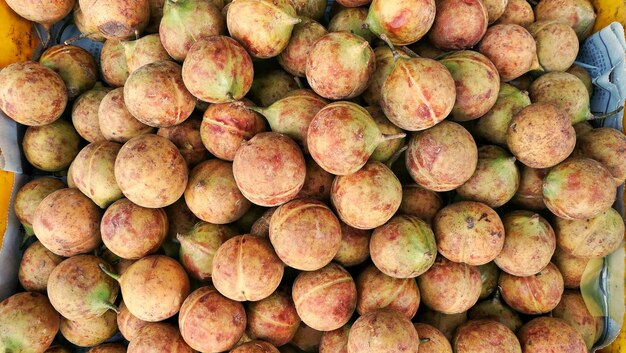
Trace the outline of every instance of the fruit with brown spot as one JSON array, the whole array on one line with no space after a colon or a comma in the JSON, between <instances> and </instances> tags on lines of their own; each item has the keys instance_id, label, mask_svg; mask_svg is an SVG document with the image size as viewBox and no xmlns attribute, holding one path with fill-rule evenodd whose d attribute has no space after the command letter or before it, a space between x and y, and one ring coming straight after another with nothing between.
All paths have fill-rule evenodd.
<instances>
[{"instance_id":1,"label":"fruit with brown spot","mask_svg":"<svg viewBox=\"0 0 626 353\"><path fill-rule=\"evenodd\" d=\"M487 9L481 0L441 0L436 2L436 16L432 27L429 32L429 38L430 42L440 49L449 50L458 50L471 48L477 44L486 33L489 21Z\"/></svg>"},{"instance_id":2,"label":"fruit with brown spot","mask_svg":"<svg viewBox=\"0 0 626 353\"><path fill-rule=\"evenodd\" d=\"M155 129L137 120L128 110L124 100L124 87L119 87L107 93L102 100L98 109L98 116L100 131L106 140L120 143L124 143L135 137L152 133Z\"/></svg>"},{"instance_id":3,"label":"fruit with brown spot","mask_svg":"<svg viewBox=\"0 0 626 353\"><path fill-rule=\"evenodd\" d=\"M420 293L416 281L412 278L401 279L388 276L371 264L363 270L358 276L356 280L356 285L358 296L356 309L360 315L362 315L373 310L387 308L395 310L411 320L416 313L420 303Z\"/></svg>"},{"instance_id":4,"label":"fruit with brown spot","mask_svg":"<svg viewBox=\"0 0 626 353\"><path fill-rule=\"evenodd\" d=\"M513 309L521 313L530 315L534 315L551 312L558 304L564 291L564 285L563 278L558 269L554 264L551 263L542 270L536 274L524 277L513 276L505 272L502 273L499 279L499 285L503 299Z\"/></svg>"},{"instance_id":5,"label":"fruit with brown spot","mask_svg":"<svg viewBox=\"0 0 626 353\"><path fill-rule=\"evenodd\" d=\"M106 40L101 50L100 57L100 67L104 81L111 87L122 87L129 75L129 70L125 50L121 41L115 40Z\"/></svg>"},{"instance_id":6,"label":"fruit with brown spot","mask_svg":"<svg viewBox=\"0 0 626 353\"><path fill-rule=\"evenodd\" d=\"M326 202L330 201L330 196L331 186L334 179L334 175L330 174L318 165L311 157L306 158L306 176L304 184L302 188L298 194L297 198L311 198Z\"/></svg>"},{"instance_id":7,"label":"fruit with brown spot","mask_svg":"<svg viewBox=\"0 0 626 353\"><path fill-rule=\"evenodd\" d=\"M622 184L626 178L626 135L616 129L608 128L598 128L590 131L582 136L578 140L578 150L582 155L593 159L601 163L607 167L611 173L617 185Z\"/></svg>"},{"instance_id":8,"label":"fruit with brown spot","mask_svg":"<svg viewBox=\"0 0 626 353\"><path fill-rule=\"evenodd\" d=\"M133 341L140 329L149 324L148 322L139 319L132 315L122 300L118 308L119 312L117 315L117 325L121 334L125 339L129 341Z\"/></svg>"},{"instance_id":9,"label":"fruit with brown spot","mask_svg":"<svg viewBox=\"0 0 626 353\"><path fill-rule=\"evenodd\" d=\"M178 147L179 151L187 163L189 169L191 169L201 162L208 159L209 155L208 151L203 145L200 132L201 124L201 120L193 113L187 120L177 125L169 127L162 127L157 131L157 135L167 138L171 141Z\"/></svg>"},{"instance_id":10,"label":"fruit with brown spot","mask_svg":"<svg viewBox=\"0 0 626 353\"><path fill-rule=\"evenodd\" d=\"M33 180L27 183L18 190L14 198L13 209L17 218L23 226L26 233L26 239L30 236L34 235L32 223L34 219L36 209L43 199L50 194L55 191L65 188L65 184L61 180L50 177L42 177Z\"/></svg>"},{"instance_id":11,"label":"fruit with brown spot","mask_svg":"<svg viewBox=\"0 0 626 353\"><path fill-rule=\"evenodd\" d=\"M579 40L582 41L590 35L595 23L596 15L593 5L588 0L550 0L543 1L535 7L535 16L537 21L546 20L555 20L566 24L573 28L577 35Z\"/></svg>"},{"instance_id":12,"label":"fruit with brown spot","mask_svg":"<svg viewBox=\"0 0 626 353\"><path fill-rule=\"evenodd\" d=\"M549 317L538 317L525 324L518 332L518 336L522 349L524 353L545 353L557 351L572 353L584 353L588 351L581 335L572 327L564 321L560 319Z\"/></svg>"},{"instance_id":13,"label":"fruit with brown spot","mask_svg":"<svg viewBox=\"0 0 626 353\"><path fill-rule=\"evenodd\" d=\"M148 0L134 0L130 1L122 0L118 0L103 2L96 0L77 0L86 19L93 24L106 39L124 40L136 37L146 28L150 19L150 9Z\"/></svg>"},{"instance_id":14,"label":"fruit with brown spot","mask_svg":"<svg viewBox=\"0 0 626 353\"><path fill-rule=\"evenodd\" d=\"M72 45L63 45L59 44L49 48L42 53L38 63L53 70L59 74L63 80L66 86L68 94L68 98L72 100L93 87L98 77L98 68L94 57L87 51L80 47Z\"/></svg>"},{"instance_id":15,"label":"fruit with brown spot","mask_svg":"<svg viewBox=\"0 0 626 353\"><path fill-rule=\"evenodd\" d=\"M419 348L420 342L417 332L409 320L393 310L386 309L372 311L358 318L354 323L351 329L348 339L348 351L352 353L372 353L379 352L396 353L408 351L409 352L417 352Z\"/></svg>"},{"instance_id":16,"label":"fruit with brown spot","mask_svg":"<svg viewBox=\"0 0 626 353\"><path fill-rule=\"evenodd\" d=\"M538 69L539 65L537 57L537 48L536 43L532 35L522 26L515 24L496 24L488 29L478 46L478 51L491 60L498 70L502 81L507 82L517 78L529 71Z\"/></svg>"},{"instance_id":17,"label":"fruit with brown spot","mask_svg":"<svg viewBox=\"0 0 626 353\"><path fill-rule=\"evenodd\" d=\"M193 353L194 351L185 341L178 328L168 323L150 323L139 330L135 338L129 342L127 353L134 353L167 352L188 353Z\"/></svg>"},{"instance_id":18,"label":"fruit with brown spot","mask_svg":"<svg viewBox=\"0 0 626 353\"><path fill-rule=\"evenodd\" d=\"M376 70L372 73L368 86L362 95L363 99L371 106L376 106L380 105L382 91L382 87L385 81L395 66L396 60L392 51L388 46L380 46L375 48L374 47L374 52L376 64ZM409 56L403 51L401 50L396 53L401 57L409 59Z\"/></svg>"},{"instance_id":19,"label":"fruit with brown spot","mask_svg":"<svg viewBox=\"0 0 626 353\"><path fill-rule=\"evenodd\" d=\"M445 314L456 314L465 312L474 305L478 301L481 291L482 285L480 272L475 267L462 263L458 263L452 262L442 257L437 257L435 262L428 271L417 278L418 285L420 289L422 303L432 309Z\"/></svg>"},{"instance_id":20,"label":"fruit with brown spot","mask_svg":"<svg viewBox=\"0 0 626 353\"><path fill-rule=\"evenodd\" d=\"M452 353L452 348L449 341L443 333L436 328L430 325L422 323L414 323L413 325L417 332L420 339L420 349L426 352L437 353Z\"/></svg>"},{"instance_id":21,"label":"fruit with brown spot","mask_svg":"<svg viewBox=\"0 0 626 353\"><path fill-rule=\"evenodd\" d=\"M168 54L162 44L158 34L150 34L135 40L123 41L121 43L124 49L125 56L129 73L131 74L143 66L160 61L171 61L172 59Z\"/></svg>"},{"instance_id":22,"label":"fruit with brown spot","mask_svg":"<svg viewBox=\"0 0 626 353\"><path fill-rule=\"evenodd\" d=\"M364 230L354 228L342 222L341 223L341 234L342 238L340 247L333 259L336 262L346 267L356 266L366 261L370 257L369 245L371 232Z\"/></svg>"},{"instance_id":23,"label":"fruit with brown spot","mask_svg":"<svg viewBox=\"0 0 626 353\"><path fill-rule=\"evenodd\" d=\"M32 126L28 127L22 141L22 147L25 157L32 165L38 169L49 172L57 172L68 168L72 161L79 152L80 137L70 122L63 120L57 120L50 124L42 126Z\"/></svg>"},{"instance_id":24,"label":"fruit with brown spot","mask_svg":"<svg viewBox=\"0 0 626 353\"><path fill-rule=\"evenodd\" d=\"M424 310L417 316L417 320L422 323L425 323L434 327L444 334L444 335L450 342L453 338L453 335L457 327L467 321L467 312L463 312L458 314L445 314L431 309L427 307L423 307Z\"/></svg>"},{"instance_id":25,"label":"fruit with brown spot","mask_svg":"<svg viewBox=\"0 0 626 353\"><path fill-rule=\"evenodd\" d=\"M328 32L338 32L342 31L351 33L359 36L371 43L378 37L371 31L365 23L368 13L368 9L361 7L350 7L341 10L331 18L328 27Z\"/></svg>"},{"instance_id":26,"label":"fruit with brown spot","mask_svg":"<svg viewBox=\"0 0 626 353\"><path fill-rule=\"evenodd\" d=\"M403 185L403 193L402 202L399 209L399 213L418 217L429 224L430 224L438 211L444 206L441 196L435 192L416 184Z\"/></svg>"},{"instance_id":27,"label":"fruit with brown spot","mask_svg":"<svg viewBox=\"0 0 626 353\"><path fill-rule=\"evenodd\" d=\"M312 19L318 21L322 20L326 10L327 6L327 0L292 0L292 3L298 15L302 17L307 17Z\"/></svg>"},{"instance_id":28,"label":"fruit with brown spot","mask_svg":"<svg viewBox=\"0 0 626 353\"><path fill-rule=\"evenodd\" d=\"M436 2L433 0L419 0L403 1L395 0L391 1L387 0L373 0L369 8L366 24L371 32L391 43L398 46L411 44L421 39L431 28L436 20Z\"/></svg>"},{"instance_id":29,"label":"fruit with brown spot","mask_svg":"<svg viewBox=\"0 0 626 353\"><path fill-rule=\"evenodd\" d=\"M295 25L289 42L285 49L281 52L277 58L278 62L286 71L295 76L306 77L306 63L308 54L316 41L328 33L325 27L319 23L308 18L302 18L302 22Z\"/></svg>"},{"instance_id":30,"label":"fruit with brown spot","mask_svg":"<svg viewBox=\"0 0 626 353\"><path fill-rule=\"evenodd\" d=\"M535 21L535 17L533 9L529 3L525 0L508 0L506 7L502 15L495 22L495 24L516 24L521 26L526 27L531 24Z\"/></svg>"},{"instance_id":31,"label":"fruit with brown spot","mask_svg":"<svg viewBox=\"0 0 626 353\"><path fill-rule=\"evenodd\" d=\"M581 279L584 272L589 261L589 259L585 258L574 257L559 247L557 247L554 254L552 261L558 268L563 276L565 288L574 289L580 287Z\"/></svg>"},{"instance_id":32,"label":"fruit with brown spot","mask_svg":"<svg viewBox=\"0 0 626 353\"><path fill-rule=\"evenodd\" d=\"M472 320L460 326L457 330L453 341L454 351L458 353L487 353L495 350L499 352L508 353L522 353L520 344L514 332L504 325L496 321L480 319L482 320Z\"/></svg>"},{"instance_id":33,"label":"fruit with brown spot","mask_svg":"<svg viewBox=\"0 0 626 353\"><path fill-rule=\"evenodd\" d=\"M552 312L552 317L561 319L577 330L583 338L588 349L591 349L595 341L596 334L596 319L589 311L581 293L577 291L565 291L560 302Z\"/></svg>"},{"instance_id":34,"label":"fruit with brown spot","mask_svg":"<svg viewBox=\"0 0 626 353\"><path fill-rule=\"evenodd\" d=\"M39 241L36 241L24 251L19 267L18 274L18 279L21 286L28 291L35 291L45 293L47 290L47 283L50 275L54 268L64 260L64 258L53 253L46 249Z\"/></svg>"},{"instance_id":35,"label":"fruit with brown spot","mask_svg":"<svg viewBox=\"0 0 626 353\"><path fill-rule=\"evenodd\" d=\"M207 352L222 352L232 348L244 334L247 322L245 310L242 304L224 297L212 287L201 287L189 295L182 306L178 321L182 338L195 350ZM207 316L211 316L211 320L206 320Z\"/></svg>"},{"instance_id":36,"label":"fruit with brown spot","mask_svg":"<svg viewBox=\"0 0 626 353\"><path fill-rule=\"evenodd\" d=\"M118 330L116 319L118 315L113 311L107 311L102 316L91 318L82 318L75 320L69 320L61 317L60 327L60 331L65 338L72 344L82 347L91 347L99 344L111 338Z\"/></svg>"},{"instance_id":37,"label":"fruit with brown spot","mask_svg":"<svg viewBox=\"0 0 626 353\"><path fill-rule=\"evenodd\" d=\"M528 30L535 39L537 46L537 56L542 70L546 72L557 71L565 71L572 65L578 54L579 45L577 36L572 28L566 24L555 20L538 21L528 26Z\"/></svg>"},{"instance_id":38,"label":"fruit with brown spot","mask_svg":"<svg viewBox=\"0 0 626 353\"><path fill-rule=\"evenodd\" d=\"M180 249L179 258L181 263L189 274L193 277L199 280L206 281L210 279L212 274L213 259L218 248L227 240L235 236L236 232L233 228L227 225L219 225L203 222L198 222L188 232L182 233L178 233L176 237L180 243Z\"/></svg>"},{"instance_id":39,"label":"fruit with brown spot","mask_svg":"<svg viewBox=\"0 0 626 353\"><path fill-rule=\"evenodd\" d=\"M339 221L330 209L322 202L311 199L296 199L281 206L272 214L269 226L269 238L278 256L287 265L298 270L311 271L318 270L330 263L340 248L341 242L341 230ZM295 238L293 234L299 234Z\"/></svg>"},{"instance_id":40,"label":"fruit with brown spot","mask_svg":"<svg viewBox=\"0 0 626 353\"><path fill-rule=\"evenodd\" d=\"M347 353L347 346L349 334L352 324L347 324L333 331L328 331L323 334L320 342L319 353Z\"/></svg>"}]
</instances>

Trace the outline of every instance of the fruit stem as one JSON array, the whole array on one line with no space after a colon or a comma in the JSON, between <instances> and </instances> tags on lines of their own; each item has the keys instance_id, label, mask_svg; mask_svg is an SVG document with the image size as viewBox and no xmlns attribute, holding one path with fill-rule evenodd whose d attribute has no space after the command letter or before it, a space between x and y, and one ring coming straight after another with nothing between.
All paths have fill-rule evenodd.
<instances>
[{"instance_id":1,"label":"fruit stem","mask_svg":"<svg viewBox=\"0 0 626 353\"><path fill-rule=\"evenodd\" d=\"M408 148L407 144L406 146L405 144L404 146L394 153L385 164L386 164L387 167L391 169L393 164L396 162L403 152L405 152Z\"/></svg>"},{"instance_id":2,"label":"fruit stem","mask_svg":"<svg viewBox=\"0 0 626 353\"><path fill-rule=\"evenodd\" d=\"M63 42L64 45L69 45L77 41L87 37L88 34L81 33L80 35L73 37L68 39Z\"/></svg>"},{"instance_id":3,"label":"fruit stem","mask_svg":"<svg viewBox=\"0 0 626 353\"><path fill-rule=\"evenodd\" d=\"M620 112L624 109L624 106L620 106L620 107L610 112L604 114L598 115L591 114L589 118L585 119L589 121L592 120L598 120L608 118Z\"/></svg>"},{"instance_id":4,"label":"fruit stem","mask_svg":"<svg viewBox=\"0 0 626 353\"><path fill-rule=\"evenodd\" d=\"M103 303L103 306L113 311L118 314L120 313L119 308L115 305L111 303L107 302Z\"/></svg>"},{"instance_id":5,"label":"fruit stem","mask_svg":"<svg viewBox=\"0 0 626 353\"><path fill-rule=\"evenodd\" d=\"M120 275L113 273L113 272L108 270L103 263L100 263L99 266L102 271L110 277L117 281L121 280L120 279Z\"/></svg>"},{"instance_id":6,"label":"fruit stem","mask_svg":"<svg viewBox=\"0 0 626 353\"><path fill-rule=\"evenodd\" d=\"M420 338L419 341L420 339L420 343L427 343L431 341L431 339L429 338Z\"/></svg>"},{"instance_id":7,"label":"fruit stem","mask_svg":"<svg viewBox=\"0 0 626 353\"><path fill-rule=\"evenodd\" d=\"M401 49L404 52L408 55L413 58L417 58L420 56L412 50L410 48L406 46L402 46Z\"/></svg>"},{"instance_id":8,"label":"fruit stem","mask_svg":"<svg viewBox=\"0 0 626 353\"><path fill-rule=\"evenodd\" d=\"M299 88L299 89L303 89L304 88L303 84L301 80L298 76L294 76L294 80Z\"/></svg>"},{"instance_id":9,"label":"fruit stem","mask_svg":"<svg viewBox=\"0 0 626 353\"><path fill-rule=\"evenodd\" d=\"M245 106L242 101L241 104L241 106L246 109L256 112L264 116L265 116L265 108L260 107L256 106Z\"/></svg>"},{"instance_id":10,"label":"fruit stem","mask_svg":"<svg viewBox=\"0 0 626 353\"><path fill-rule=\"evenodd\" d=\"M386 34L382 33L379 37L382 41L383 40L390 49L392 53L395 62L399 57L400 57L395 47L391 41Z\"/></svg>"},{"instance_id":11,"label":"fruit stem","mask_svg":"<svg viewBox=\"0 0 626 353\"><path fill-rule=\"evenodd\" d=\"M501 289L498 285L498 287L495 292L492 301L496 302L500 302L501 296Z\"/></svg>"},{"instance_id":12,"label":"fruit stem","mask_svg":"<svg viewBox=\"0 0 626 353\"><path fill-rule=\"evenodd\" d=\"M29 234L27 230L26 233L22 240L22 241L19 248L21 250L25 249L29 239L30 239L32 235L34 235L33 233ZM32 233L32 230L31 231Z\"/></svg>"},{"instance_id":13,"label":"fruit stem","mask_svg":"<svg viewBox=\"0 0 626 353\"><path fill-rule=\"evenodd\" d=\"M404 133L390 134L382 134L382 138L381 142L389 141L389 140L405 138L406 137L406 133L402 132Z\"/></svg>"}]
</instances>

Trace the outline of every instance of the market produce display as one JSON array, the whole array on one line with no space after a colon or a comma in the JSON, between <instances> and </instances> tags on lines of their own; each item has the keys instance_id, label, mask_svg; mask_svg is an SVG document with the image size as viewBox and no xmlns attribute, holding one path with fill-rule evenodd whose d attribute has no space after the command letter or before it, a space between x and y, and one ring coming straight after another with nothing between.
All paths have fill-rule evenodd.
<instances>
[{"instance_id":1,"label":"market produce display","mask_svg":"<svg viewBox=\"0 0 626 353\"><path fill-rule=\"evenodd\" d=\"M610 254L623 245L625 222L613 207L617 189L626 179L626 136L619 130L593 127L589 121L613 116L590 111L591 75L574 62L582 42L593 30L597 12L589 0L438 0L337 0L326 13L327 0L105 0L5 1L20 16L48 28L68 14L86 38L104 42L99 59L72 43L51 43L34 62L23 59L0 70L0 110L26 129L22 141L23 155L40 176L18 190L13 208L26 233L19 271L20 292L0 302L0 353L72 352L84 346L92 353L152 352L319 353L513 353L588 352L601 337L603 322L589 311L579 288L587 262Z\"/></svg>"}]
</instances>

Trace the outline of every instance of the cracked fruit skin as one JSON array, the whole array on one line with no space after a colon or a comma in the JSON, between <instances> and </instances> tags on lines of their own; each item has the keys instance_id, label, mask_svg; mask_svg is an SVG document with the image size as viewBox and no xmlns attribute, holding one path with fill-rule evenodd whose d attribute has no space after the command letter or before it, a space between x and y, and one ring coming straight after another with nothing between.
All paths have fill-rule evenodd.
<instances>
[{"instance_id":1,"label":"cracked fruit skin","mask_svg":"<svg viewBox=\"0 0 626 353\"><path fill-rule=\"evenodd\" d=\"M369 8L367 18L365 22L369 26L369 30L379 36L384 35L389 39L392 44L399 46L411 44L421 39L429 30L432 26L435 19L436 5L434 0L373 0Z\"/></svg>"},{"instance_id":2,"label":"cracked fruit skin","mask_svg":"<svg viewBox=\"0 0 626 353\"><path fill-rule=\"evenodd\" d=\"M309 53L306 66L306 77L311 87L316 93L325 98L335 100L354 98L364 92L369 83L370 77L375 70L376 65L374 52L367 41L360 36L347 32L331 32L320 38L313 46Z\"/></svg>"},{"instance_id":3,"label":"cracked fruit skin","mask_svg":"<svg viewBox=\"0 0 626 353\"><path fill-rule=\"evenodd\" d=\"M391 277L384 274L373 265L370 265L360 272L356 279L357 293L358 293L356 310L361 315L376 309L390 308L397 311L407 318L411 320L416 313L420 303L420 296L416 281L412 278L400 279Z\"/></svg>"},{"instance_id":4,"label":"cracked fruit skin","mask_svg":"<svg viewBox=\"0 0 626 353\"><path fill-rule=\"evenodd\" d=\"M550 263L546 267L536 274L523 277L514 276L505 272L501 273L499 280L499 285L502 296L505 302L513 309L523 314L531 315L535 315L547 313L551 311L557 306L561 299L564 289L564 283L563 278L558 269L554 264Z\"/></svg>"},{"instance_id":5,"label":"cracked fruit skin","mask_svg":"<svg viewBox=\"0 0 626 353\"><path fill-rule=\"evenodd\" d=\"M213 103L224 103L243 98L251 88L254 74L251 58L243 47L232 38L224 36L212 36L205 39L199 40L191 46L183 63L182 72L183 81L189 92L202 101Z\"/></svg>"},{"instance_id":6,"label":"cracked fruit skin","mask_svg":"<svg viewBox=\"0 0 626 353\"><path fill-rule=\"evenodd\" d=\"M244 46L253 57L264 59L274 57L280 54L288 44L294 25L301 21L298 17L291 1L287 0L243 0L230 3L227 13L227 25L230 35Z\"/></svg>"},{"instance_id":7,"label":"cracked fruit skin","mask_svg":"<svg viewBox=\"0 0 626 353\"><path fill-rule=\"evenodd\" d=\"M423 58L400 58L396 60L395 65L382 85L380 105L388 119L400 128L410 131L424 130L437 124L447 117L454 107L456 96L455 82L452 76L443 64L431 59Z\"/></svg>"}]
</instances>

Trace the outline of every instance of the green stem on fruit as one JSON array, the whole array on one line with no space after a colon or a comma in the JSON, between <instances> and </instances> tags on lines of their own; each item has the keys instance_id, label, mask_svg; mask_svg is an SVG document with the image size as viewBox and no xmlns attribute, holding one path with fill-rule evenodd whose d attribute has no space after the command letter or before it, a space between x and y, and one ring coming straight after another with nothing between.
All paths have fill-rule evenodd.
<instances>
[{"instance_id":1,"label":"green stem on fruit","mask_svg":"<svg viewBox=\"0 0 626 353\"><path fill-rule=\"evenodd\" d=\"M397 151L388 159L386 163L385 163L387 167L391 169L393 164L395 163L402 154L404 152L409 148L407 147L409 146L405 145Z\"/></svg>"},{"instance_id":2,"label":"green stem on fruit","mask_svg":"<svg viewBox=\"0 0 626 353\"><path fill-rule=\"evenodd\" d=\"M296 83L299 89L303 89L304 87L304 86L301 80L298 76L294 76L294 80Z\"/></svg>"},{"instance_id":3,"label":"green stem on fruit","mask_svg":"<svg viewBox=\"0 0 626 353\"><path fill-rule=\"evenodd\" d=\"M390 49L392 53L395 62L400 57L395 47L391 41L386 34L382 33L379 37L382 41L383 40Z\"/></svg>"},{"instance_id":4,"label":"green stem on fruit","mask_svg":"<svg viewBox=\"0 0 626 353\"><path fill-rule=\"evenodd\" d=\"M396 139L404 138L406 137L406 133L402 132L404 133L390 134L382 134L382 138L381 142L383 142Z\"/></svg>"},{"instance_id":5,"label":"green stem on fruit","mask_svg":"<svg viewBox=\"0 0 626 353\"><path fill-rule=\"evenodd\" d=\"M401 49L404 52L408 55L413 58L417 58L420 56L412 50L410 48L406 46L402 46Z\"/></svg>"},{"instance_id":6,"label":"green stem on fruit","mask_svg":"<svg viewBox=\"0 0 626 353\"><path fill-rule=\"evenodd\" d=\"M111 303L107 302L103 303L103 306L113 311L118 314L120 313L119 308L115 305Z\"/></svg>"},{"instance_id":7,"label":"green stem on fruit","mask_svg":"<svg viewBox=\"0 0 626 353\"><path fill-rule=\"evenodd\" d=\"M497 286L499 287L497 288L492 299L492 301L496 302L500 302L501 298L501 287Z\"/></svg>"},{"instance_id":8,"label":"green stem on fruit","mask_svg":"<svg viewBox=\"0 0 626 353\"><path fill-rule=\"evenodd\" d=\"M420 343L427 343L431 341L431 339L429 338L420 338L419 341L420 339Z\"/></svg>"},{"instance_id":9,"label":"green stem on fruit","mask_svg":"<svg viewBox=\"0 0 626 353\"><path fill-rule=\"evenodd\" d=\"M24 250L25 249L27 244L29 240L33 234L28 234L28 231L23 238L19 248L20 250Z\"/></svg>"},{"instance_id":10,"label":"green stem on fruit","mask_svg":"<svg viewBox=\"0 0 626 353\"><path fill-rule=\"evenodd\" d=\"M599 115L592 114L591 116L586 119L587 121L594 120L598 120L608 118L620 112L624 109L624 106L622 106L610 112Z\"/></svg>"},{"instance_id":11,"label":"green stem on fruit","mask_svg":"<svg viewBox=\"0 0 626 353\"><path fill-rule=\"evenodd\" d=\"M69 45L79 40L86 38L89 34L86 34L82 33L79 35L68 39L63 42L64 45Z\"/></svg>"},{"instance_id":12,"label":"green stem on fruit","mask_svg":"<svg viewBox=\"0 0 626 353\"><path fill-rule=\"evenodd\" d=\"M121 280L120 279L120 275L113 273L113 272L108 270L103 263L100 263L99 266L102 271L110 277L117 281Z\"/></svg>"}]
</instances>

